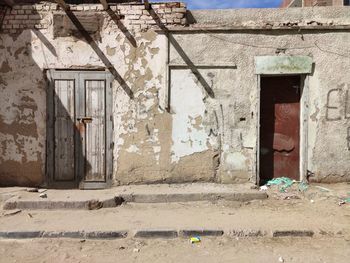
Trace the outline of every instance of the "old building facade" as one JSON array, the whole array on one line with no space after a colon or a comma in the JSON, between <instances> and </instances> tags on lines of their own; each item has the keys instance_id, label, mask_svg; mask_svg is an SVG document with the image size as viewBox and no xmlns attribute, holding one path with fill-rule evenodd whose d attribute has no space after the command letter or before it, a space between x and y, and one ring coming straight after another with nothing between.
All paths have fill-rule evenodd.
<instances>
[{"instance_id":1,"label":"old building facade","mask_svg":"<svg viewBox=\"0 0 350 263\"><path fill-rule=\"evenodd\" d=\"M350 180L350 77L348 73L350 66L350 10L346 7L332 7L326 8L189 11L182 2L151 4L150 10L140 3L114 4L107 11L99 4L69 5L67 11L56 3L41 2L35 4L15 5L11 8L4 8L0 40L0 185L43 185L54 187L102 188L119 184L205 182L230 183L259 182L273 177L286 176L299 180L308 179L315 181L334 182Z\"/></svg>"},{"instance_id":2,"label":"old building facade","mask_svg":"<svg viewBox=\"0 0 350 263\"><path fill-rule=\"evenodd\" d=\"M282 7L306 7L325 6L349 6L350 4L349 0L283 0L281 6Z\"/></svg>"}]
</instances>

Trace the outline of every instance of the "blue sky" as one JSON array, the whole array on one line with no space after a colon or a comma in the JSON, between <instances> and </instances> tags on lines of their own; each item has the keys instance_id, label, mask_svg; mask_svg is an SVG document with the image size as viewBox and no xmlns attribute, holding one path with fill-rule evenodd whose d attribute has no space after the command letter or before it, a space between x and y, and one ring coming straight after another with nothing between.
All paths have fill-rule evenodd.
<instances>
[{"instance_id":1,"label":"blue sky","mask_svg":"<svg viewBox=\"0 0 350 263\"><path fill-rule=\"evenodd\" d=\"M282 1L283 0L182 0L187 3L187 4L188 9L217 9L238 8L259 8L278 7Z\"/></svg>"}]
</instances>

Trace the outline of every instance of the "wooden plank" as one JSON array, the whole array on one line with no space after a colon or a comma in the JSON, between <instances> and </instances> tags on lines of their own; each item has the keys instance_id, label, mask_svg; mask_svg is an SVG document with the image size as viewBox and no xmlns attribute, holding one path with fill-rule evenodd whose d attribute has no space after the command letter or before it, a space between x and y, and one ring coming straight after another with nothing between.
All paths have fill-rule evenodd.
<instances>
[{"instance_id":1,"label":"wooden plank","mask_svg":"<svg viewBox=\"0 0 350 263\"><path fill-rule=\"evenodd\" d=\"M104 10L105 10L109 9L109 5L106 0L99 0L100 2L103 6Z\"/></svg>"},{"instance_id":2,"label":"wooden plank","mask_svg":"<svg viewBox=\"0 0 350 263\"><path fill-rule=\"evenodd\" d=\"M54 86L53 71L48 69L47 73L47 77L49 82L46 101L47 115L47 133L46 146L47 144L46 151L46 171L47 179L46 177L47 182L50 186L53 181L54 175L54 168L53 170L54 164L54 129L53 131L54 123L54 106L53 108L54 102Z\"/></svg>"},{"instance_id":3,"label":"wooden plank","mask_svg":"<svg viewBox=\"0 0 350 263\"><path fill-rule=\"evenodd\" d=\"M86 80L85 85L86 103L85 101L86 116L91 117L92 119L91 123L85 123L86 131L86 137L85 174L85 181L104 182L106 178L105 159L106 146L105 133L105 88L106 90L105 80Z\"/></svg>"},{"instance_id":4,"label":"wooden plank","mask_svg":"<svg viewBox=\"0 0 350 263\"><path fill-rule=\"evenodd\" d=\"M113 151L114 149L113 138L113 90L112 85L113 77L110 73L106 72L105 74L106 82L106 169L107 183L111 185L113 173Z\"/></svg>"},{"instance_id":5,"label":"wooden plank","mask_svg":"<svg viewBox=\"0 0 350 263\"><path fill-rule=\"evenodd\" d=\"M55 160L54 169L54 177L55 181L72 181L75 179L74 164L74 121L75 117L74 100L74 80L55 80L54 105L55 116L54 127L55 140L54 151Z\"/></svg>"}]
</instances>

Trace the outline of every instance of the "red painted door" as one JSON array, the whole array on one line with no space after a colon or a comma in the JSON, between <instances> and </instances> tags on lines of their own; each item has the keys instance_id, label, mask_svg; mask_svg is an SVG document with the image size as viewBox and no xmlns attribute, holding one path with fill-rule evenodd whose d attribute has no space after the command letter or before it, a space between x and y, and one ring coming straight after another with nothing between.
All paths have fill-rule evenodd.
<instances>
[{"instance_id":1,"label":"red painted door","mask_svg":"<svg viewBox=\"0 0 350 263\"><path fill-rule=\"evenodd\" d=\"M300 76L284 76L282 77L262 77L261 82L260 122L260 178L261 182L274 178L281 177L288 177L292 179L299 180L299 166L300 122Z\"/></svg>"}]
</instances>

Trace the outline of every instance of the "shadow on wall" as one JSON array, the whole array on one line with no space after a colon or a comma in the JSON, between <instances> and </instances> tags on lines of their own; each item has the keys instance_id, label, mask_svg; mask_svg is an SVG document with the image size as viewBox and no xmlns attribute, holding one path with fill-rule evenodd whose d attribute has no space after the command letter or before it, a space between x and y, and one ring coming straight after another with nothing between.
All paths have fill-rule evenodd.
<instances>
[{"instance_id":1,"label":"shadow on wall","mask_svg":"<svg viewBox=\"0 0 350 263\"><path fill-rule=\"evenodd\" d=\"M70 105L60 99L57 92L65 92L63 85L54 85L53 93L48 92L48 80L43 69L43 65L38 65L34 57L33 50L39 50L45 62L47 51L57 58L57 53L54 47L41 31L35 27L41 28L41 17L35 10L31 10L32 18L37 17L37 20L26 21L18 27L14 28L8 21L11 10L8 10L0 36L0 163L0 186L48 186L52 181L57 179L65 185L67 178L74 178L73 184L69 183L67 187L77 187L79 179L76 175L83 173L76 170L76 156L82 157L81 135L82 129L81 125L76 125L75 115L69 109ZM56 118L48 119L47 112L50 109L57 114ZM46 173L48 168L53 169L54 175L47 181ZM85 163L85 174L91 169L89 163L83 160L78 160ZM53 132L50 138L51 142L46 141L46 134L49 130ZM53 145L52 152L46 150L46 142ZM51 162L46 168L46 159L49 155L52 160L58 160ZM53 104L49 104L48 95L51 94ZM70 164L62 162L69 159ZM58 134L66 135L57 137Z\"/></svg>"},{"instance_id":2,"label":"shadow on wall","mask_svg":"<svg viewBox=\"0 0 350 263\"><path fill-rule=\"evenodd\" d=\"M58 188L77 188L79 184L91 170L91 165L86 159L83 150L83 139L86 128L86 124L77 117L76 100L76 88L78 85L77 81L74 77L65 79L52 76L50 71L48 71L48 86L46 102L47 113L46 134L47 138L46 151L46 172L49 187Z\"/></svg>"}]
</instances>

